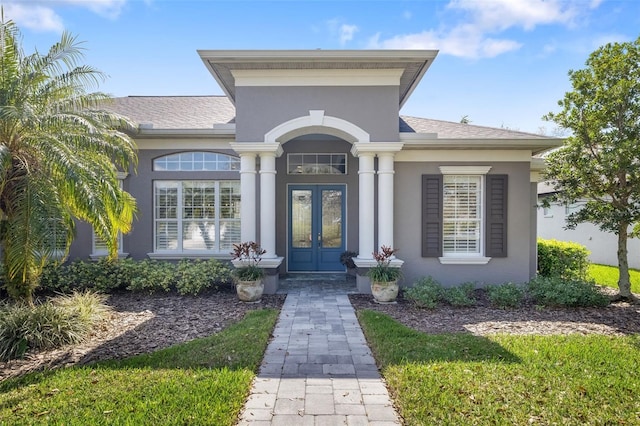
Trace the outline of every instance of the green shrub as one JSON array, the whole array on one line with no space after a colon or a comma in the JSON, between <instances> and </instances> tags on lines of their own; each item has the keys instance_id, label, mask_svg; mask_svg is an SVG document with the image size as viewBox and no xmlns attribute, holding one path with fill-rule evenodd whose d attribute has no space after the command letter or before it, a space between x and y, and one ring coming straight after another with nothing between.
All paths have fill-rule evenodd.
<instances>
[{"instance_id":1,"label":"green shrub","mask_svg":"<svg viewBox=\"0 0 640 426\"><path fill-rule=\"evenodd\" d=\"M457 307L471 306L475 305L476 301L474 295L475 283L468 282L455 287L443 288L441 294L442 299L451 305Z\"/></svg>"},{"instance_id":2,"label":"green shrub","mask_svg":"<svg viewBox=\"0 0 640 426\"><path fill-rule=\"evenodd\" d=\"M553 240L548 240L538 239L538 274L544 277L552 277L557 276L569 280L585 280L587 277L589 262L588 257L590 252L583 246L577 243Z\"/></svg>"},{"instance_id":3,"label":"green shrub","mask_svg":"<svg viewBox=\"0 0 640 426\"><path fill-rule=\"evenodd\" d=\"M40 280L40 289L56 292L69 293L76 291L92 290L103 293L107 293L126 288L129 284L132 277L136 276L136 261L129 259L110 261L104 258L97 261L75 261L63 266L52 263L46 266Z\"/></svg>"},{"instance_id":4,"label":"green shrub","mask_svg":"<svg viewBox=\"0 0 640 426\"><path fill-rule=\"evenodd\" d=\"M162 291L166 292L170 291L175 284L177 272L176 265L172 263L146 259L142 261L137 262L136 268L136 275L130 279L130 283L127 287L127 290L138 292L145 292L152 293Z\"/></svg>"},{"instance_id":5,"label":"green shrub","mask_svg":"<svg viewBox=\"0 0 640 426\"><path fill-rule=\"evenodd\" d=\"M427 308L432 309L436 307L442 295L443 288L439 282L438 282L430 276L424 277L414 283L413 287L405 289L404 294L407 299L411 301L417 306L421 308Z\"/></svg>"},{"instance_id":6,"label":"green shrub","mask_svg":"<svg viewBox=\"0 0 640 426\"><path fill-rule=\"evenodd\" d=\"M71 296L57 297L36 306L30 306L23 304L5 304L0 306L0 360L7 360L22 357L27 350L34 349L38 350L56 348L67 344L78 343L86 337L97 320L103 317L109 309L104 303L104 299L96 294L81 294L77 293Z\"/></svg>"},{"instance_id":7,"label":"green shrub","mask_svg":"<svg viewBox=\"0 0 640 426\"><path fill-rule=\"evenodd\" d=\"M177 270L176 288L179 294L184 295L196 295L209 288L222 284L226 284L231 282L231 270L227 266L216 260L212 259L207 261L197 260L182 260L178 263Z\"/></svg>"},{"instance_id":8,"label":"green shrub","mask_svg":"<svg viewBox=\"0 0 640 426\"><path fill-rule=\"evenodd\" d=\"M596 285L590 282L582 280L564 280L559 277L539 277L530 281L528 287L530 293L537 303L541 305L548 306L585 307L594 306L605 306L609 303L609 299L601 292Z\"/></svg>"},{"instance_id":9,"label":"green shrub","mask_svg":"<svg viewBox=\"0 0 640 426\"><path fill-rule=\"evenodd\" d=\"M518 307L524 298L525 292L523 288L513 283L505 283L505 284L489 286L486 288L489 299L492 304L500 308L509 308Z\"/></svg>"}]
</instances>

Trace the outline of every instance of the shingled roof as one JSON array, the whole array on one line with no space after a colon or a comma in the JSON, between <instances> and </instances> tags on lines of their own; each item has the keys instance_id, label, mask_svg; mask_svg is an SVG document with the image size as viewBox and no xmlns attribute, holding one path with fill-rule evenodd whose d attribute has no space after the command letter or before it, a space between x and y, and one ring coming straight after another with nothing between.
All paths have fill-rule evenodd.
<instances>
[{"instance_id":1,"label":"shingled roof","mask_svg":"<svg viewBox=\"0 0 640 426\"><path fill-rule=\"evenodd\" d=\"M115 112L128 117L139 125L156 129L185 130L212 129L214 124L222 124L233 123L235 119L235 108L226 96L130 96L114 98L112 103L107 108ZM399 116L399 133L428 133L437 134L438 139L549 139L544 136L506 129L495 128L430 119L407 116Z\"/></svg>"}]
</instances>

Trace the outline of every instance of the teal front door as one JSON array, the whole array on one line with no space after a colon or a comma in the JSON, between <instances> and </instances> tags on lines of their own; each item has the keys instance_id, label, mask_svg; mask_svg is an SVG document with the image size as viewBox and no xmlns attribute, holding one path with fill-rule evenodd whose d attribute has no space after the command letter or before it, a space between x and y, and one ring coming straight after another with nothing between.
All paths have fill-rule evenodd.
<instances>
[{"instance_id":1,"label":"teal front door","mask_svg":"<svg viewBox=\"0 0 640 426\"><path fill-rule=\"evenodd\" d=\"M289 271L345 271L344 267L340 262L340 255L345 249L345 200L346 190L345 185L290 185L288 191L288 201L289 205L288 267Z\"/></svg>"}]
</instances>

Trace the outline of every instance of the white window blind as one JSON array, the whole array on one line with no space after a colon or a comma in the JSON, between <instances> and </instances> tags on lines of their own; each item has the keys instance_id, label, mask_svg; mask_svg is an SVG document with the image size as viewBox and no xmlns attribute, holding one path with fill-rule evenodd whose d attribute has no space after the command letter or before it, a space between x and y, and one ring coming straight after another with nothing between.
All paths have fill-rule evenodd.
<instances>
[{"instance_id":1,"label":"white window blind","mask_svg":"<svg viewBox=\"0 0 640 426\"><path fill-rule=\"evenodd\" d=\"M445 175L443 179L443 255L481 255L482 215L482 176L474 175Z\"/></svg>"}]
</instances>

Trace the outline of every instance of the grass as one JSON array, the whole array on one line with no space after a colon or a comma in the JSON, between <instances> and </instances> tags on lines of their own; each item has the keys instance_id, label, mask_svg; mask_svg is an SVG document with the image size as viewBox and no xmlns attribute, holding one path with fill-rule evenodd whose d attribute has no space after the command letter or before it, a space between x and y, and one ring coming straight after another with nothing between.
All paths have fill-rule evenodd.
<instances>
[{"instance_id":1,"label":"grass","mask_svg":"<svg viewBox=\"0 0 640 426\"><path fill-rule=\"evenodd\" d=\"M588 272L588 276L598 284L618 289L618 278L619 276L618 267L595 264L590 264ZM630 269L631 291L634 293L640 293L640 271L632 269Z\"/></svg>"},{"instance_id":2,"label":"grass","mask_svg":"<svg viewBox=\"0 0 640 426\"><path fill-rule=\"evenodd\" d=\"M372 311L361 311L358 315L365 334L380 366L399 411L408 425L457 424L489 425L502 424L516 425L545 424L581 425L586 424L640 424L640 377L636 372L637 361L640 356L640 336L617 337L593 335L547 336L523 336L507 335L480 337L462 333L430 335L407 328L384 314Z\"/></svg>"},{"instance_id":3,"label":"grass","mask_svg":"<svg viewBox=\"0 0 640 426\"><path fill-rule=\"evenodd\" d=\"M0 424L31 425L63 424L68 425L130 425L152 425L201 424L234 425L245 400L274 326L278 312L274 310L257 310L247 314L243 320L214 335L155 352L117 361L102 362L91 366L62 369L32 374L0 383Z\"/></svg>"}]
</instances>

